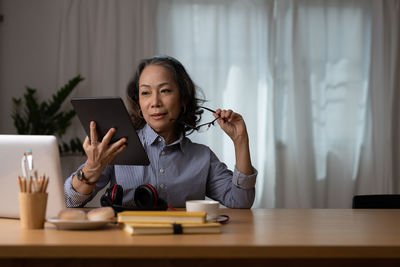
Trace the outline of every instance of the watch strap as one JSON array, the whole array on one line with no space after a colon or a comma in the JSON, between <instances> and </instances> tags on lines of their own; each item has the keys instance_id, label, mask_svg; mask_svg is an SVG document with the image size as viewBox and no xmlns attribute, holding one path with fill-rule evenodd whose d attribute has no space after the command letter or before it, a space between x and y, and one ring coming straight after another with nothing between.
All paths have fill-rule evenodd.
<instances>
[{"instance_id":1,"label":"watch strap","mask_svg":"<svg viewBox=\"0 0 400 267\"><path fill-rule=\"evenodd\" d=\"M81 180L81 182L89 185L93 185L97 183L95 182L89 182L89 180L85 177L82 169L79 169L77 173L77 177L80 182Z\"/></svg>"}]
</instances>

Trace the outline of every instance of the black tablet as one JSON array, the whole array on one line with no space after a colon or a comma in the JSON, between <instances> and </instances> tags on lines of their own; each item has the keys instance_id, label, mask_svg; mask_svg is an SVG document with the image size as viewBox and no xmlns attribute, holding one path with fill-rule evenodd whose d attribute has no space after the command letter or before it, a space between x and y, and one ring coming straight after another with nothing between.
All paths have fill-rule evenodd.
<instances>
[{"instance_id":1,"label":"black tablet","mask_svg":"<svg viewBox=\"0 0 400 267\"><path fill-rule=\"evenodd\" d=\"M71 102L84 129L87 135L90 137L90 122L95 121L99 140L100 142L110 128L115 128L116 132L112 138L111 143L115 142L123 137L127 137L127 148L117 156L111 163L115 165L149 165L149 159L133 125L129 114L121 98L119 97L102 97L98 98L73 98Z\"/></svg>"}]
</instances>

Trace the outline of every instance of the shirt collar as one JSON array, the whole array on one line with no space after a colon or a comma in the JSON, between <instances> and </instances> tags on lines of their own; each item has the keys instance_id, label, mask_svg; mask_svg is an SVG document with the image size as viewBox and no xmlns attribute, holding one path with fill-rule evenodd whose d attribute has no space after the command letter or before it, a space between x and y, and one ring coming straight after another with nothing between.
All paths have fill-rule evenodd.
<instances>
[{"instance_id":1,"label":"shirt collar","mask_svg":"<svg viewBox=\"0 0 400 267\"><path fill-rule=\"evenodd\" d=\"M144 139L147 145L151 145L158 141L158 138L162 138L162 139L164 138L160 136L147 124L145 124L145 126L143 128ZM169 145L167 146L172 146L177 145L179 146L182 152L184 152L184 141L185 137L181 134L179 138L176 141Z\"/></svg>"},{"instance_id":2,"label":"shirt collar","mask_svg":"<svg viewBox=\"0 0 400 267\"><path fill-rule=\"evenodd\" d=\"M159 136L148 124L145 124L144 128L143 126L143 132L145 141L147 145L151 145L152 144L156 141Z\"/></svg>"}]
</instances>

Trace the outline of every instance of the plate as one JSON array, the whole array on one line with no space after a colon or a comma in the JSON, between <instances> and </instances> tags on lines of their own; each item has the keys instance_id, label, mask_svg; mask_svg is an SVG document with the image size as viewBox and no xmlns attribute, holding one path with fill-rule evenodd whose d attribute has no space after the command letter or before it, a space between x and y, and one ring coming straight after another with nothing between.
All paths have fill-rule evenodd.
<instances>
[{"instance_id":1,"label":"plate","mask_svg":"<svg viewBox=\"0 0 400 267\"><path fill-rule=\"evenodd\" d=\"M53 224L58 228L56 229L65 230L82 230L97 229L103 227L108 224L111 223L115 223L115 220L94 221L84 220L62 220L55 218L51 218L46 221Z\"/></svg>"}]
</instances>

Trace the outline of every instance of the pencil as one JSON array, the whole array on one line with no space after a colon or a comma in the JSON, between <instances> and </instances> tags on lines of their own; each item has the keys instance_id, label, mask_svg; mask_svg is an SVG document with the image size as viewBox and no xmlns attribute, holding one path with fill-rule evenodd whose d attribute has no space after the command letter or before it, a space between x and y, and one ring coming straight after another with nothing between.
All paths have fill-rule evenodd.
<instances>
[{"instance_id":1,"label":"pencil","mask_svg":"<svg viewBox=\"0 0 400 267\"><path fill-rule=\"evenodd\" d=\"M44 186L42 188L42 192L45 193L47 189L49 181L49 177L45 178L44 182Z\"/></svg>"},{"instance_id":2,"label":"pencil","mask_svg":"<svg viewBox=\"0 0 400 267\"><path fill-rule=\"evenodd\" d=\"M25 194L26 190L26 179L24 177L20 180L22 180L22 192L24 192Z\"/></svg>"},{"instance_id":3,"label":"pencil","mask_svg":"<svg viewBox=\"0 0 400 267\"><path fill-rule=\"evenodd\" d=\"M30 177L28 181L28 184L27 193L31 193L32 191L32 178Z\"/></svg>"},{"instance_id":4,"label":"pencil","mask_svg":"<svg viewBox=\"0 0 400 267\"><path fill-rule=\"evenodd\" d=\"M21 192L23 192L22 181L20 176L18 176L18 180L20 191Z\"/></svg>"},{"instance_id":5,"label":"pencil","mask_svg":"<svg viewBox=\"0 0 400 267\"><path fill-rule=\"evenodd\" d=\"M43 177L40 177L38 180L38 192L42 192L43 188L43 181L44 183Z\"/></svg>"},{"instance_id":6,"label":"pencil","mask_svg":"<svg viewBox=\"0 0 400 267\"><path fill-rule=\"evenodd\" d=\"M32 184L33 188L32 189L32 193L36 193L38 191L38 187L37 180L33 178L32 177L31 175L30 179L32 179Z\"/></svg>"}]
</instances>

